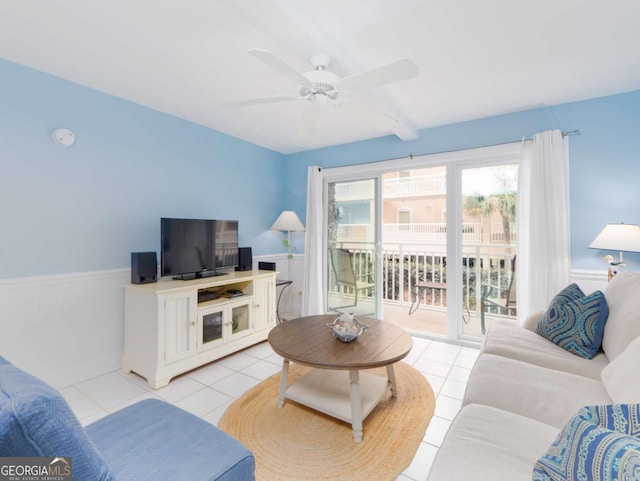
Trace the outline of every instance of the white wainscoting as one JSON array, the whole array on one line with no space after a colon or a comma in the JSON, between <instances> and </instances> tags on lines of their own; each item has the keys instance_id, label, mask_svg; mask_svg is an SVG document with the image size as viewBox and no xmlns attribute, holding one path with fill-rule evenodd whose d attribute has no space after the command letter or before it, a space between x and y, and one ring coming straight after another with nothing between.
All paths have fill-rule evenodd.
<instances>
[{"instance_id":1,"label":"white wainscoting","mask_svg":"<svg viewBox=\"0 0 640 481\"><path fill-rule=\"evenodd\" d=\"M601 271L589 270L583 270L575 269L571 271L571 277L572 281L579 285L586 295L598 290L605 291L608 284L608 274L606 270Z\"/></svg>"},{"instance_id":2,"label":"white wainscoting","mask_svg":"<svg viewBox=\"0 0 640 481\"><path fill-rule=\"evenodd\" d=\"M130 268L112 270L0 280L0 354L11 362L57 388L63 387L121 368L124 340L124 286L130 283ZM290 260L285 254L255 256L253 260L255 268L261 259L276 262L279 278L288 279L295 281L283 293L280 306L280 313L287 313L289 318L299 316L300 310L304 256L295 254Z\"/></svg>"},{"instance_id":3,"label":"white wainscoting","mask_svg":"<svg viewBox=\"0 0 640 481\"><path fill-rule=\"evenodd\" d=\"M18 366L59 388L97 376L120 368L123 351L124 302L124 287L130 280L129 268L104 271L0 280L0 354ZM290 259L284 254L255 256L253 260L255 269L259 260L276 262L279 278L292 280L293 284L284 291L280 305L280 313L290 318L300 316L304 269L304 255L296 254ZM571 277L586 293L607 288L607 271L574 270Z\"/></svg>"},{"instance_id":4,"label":"white wainscoting","mask_svg":"<svg viewBox=\"0 0 640 481\"><path fill-rule=\"evenodd\" d=\"M124 287L130 280L130 269L119 269L104 271L0 280L0 354L16 365L58 388L120 368L123 351Z\"/></svg>"}]
</instances>

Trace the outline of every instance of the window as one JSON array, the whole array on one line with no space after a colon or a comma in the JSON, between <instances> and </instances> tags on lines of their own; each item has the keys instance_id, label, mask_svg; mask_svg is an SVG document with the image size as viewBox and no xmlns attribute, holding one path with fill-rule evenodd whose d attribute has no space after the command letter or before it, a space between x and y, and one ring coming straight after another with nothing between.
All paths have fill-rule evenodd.
<instances>
[{"instance_id":1,"label":"window","mask_svg":"<svg viewBox=\"0 0 640 481\"><path fill-rule=\"evenodd\" d=\"M397 213L398 225L399 230L409 231L411 226L410 225L412 222L412 213L410 209L405 207L401 207L403 208L399 208Z\"/></svg>"}]
</instances>

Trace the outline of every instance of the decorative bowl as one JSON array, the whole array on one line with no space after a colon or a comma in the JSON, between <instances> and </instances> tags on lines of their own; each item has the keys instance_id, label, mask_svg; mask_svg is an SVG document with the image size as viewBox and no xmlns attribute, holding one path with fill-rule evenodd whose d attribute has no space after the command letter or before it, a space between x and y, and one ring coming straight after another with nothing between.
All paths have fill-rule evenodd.
<instances>
[{"instance_id":1,"label":"decorative bowl","mask_svg":"<svg viewBox=\"0 0 640 481\"><path fill-rule=\"evenodd\" d=\"M358 338L369 327L359 322L353 315L343 313L331 323L327 323L326 325L331 328L335 337L344 342L348 343Z\"/></svg>"}]
</instances>

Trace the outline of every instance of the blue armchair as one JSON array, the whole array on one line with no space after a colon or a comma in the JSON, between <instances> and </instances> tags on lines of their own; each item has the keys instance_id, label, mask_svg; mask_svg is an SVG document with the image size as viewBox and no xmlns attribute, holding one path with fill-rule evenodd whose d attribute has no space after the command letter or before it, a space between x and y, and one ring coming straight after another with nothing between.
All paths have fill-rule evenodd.
<instances>
[{"instance_id":1,"label":"blue armchair","mask_svg":"<svg viewBox=\"0 0 640 481\"><path fill-rule=\"evenodd\" d=\"M160 400L145 400L109 415L83 428L62 396L47 384L19 369L0 357L0 457L71 457L72 473L74 481L143 481L147 480L232 481L254 481L255 462L252 453L239 442L210 424L191 414Z\"/></svg>"}]
</instances>

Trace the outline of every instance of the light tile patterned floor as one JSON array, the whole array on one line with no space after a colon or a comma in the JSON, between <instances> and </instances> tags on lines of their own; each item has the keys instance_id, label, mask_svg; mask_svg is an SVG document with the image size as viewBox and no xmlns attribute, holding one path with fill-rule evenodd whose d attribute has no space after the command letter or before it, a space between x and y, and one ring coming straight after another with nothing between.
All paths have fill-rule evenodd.
<instances>
[{"instance_id":1,"label":"light tile patterned floor","mask_svg":"<svg viewBox=\"0 0 640 481\"><path fill-rule=\"evenodd\" d=\"M82 424L86 425L112 412L146 398L160 398L196 415L215 425L229 405L243 393L268 377L279 372L281 368L281 359L265 342L174 379L167 387L156 390L151 389L143 379L136 375L116 371L60 389ZM479 354L477 349L414 337L414 347L405 361L421 372L429 381L436 396L435 414L413 461L397 481L421 481L425 480L438 449L453 419L459 410L470 371Z\"/></svg>"}]
</instances>

